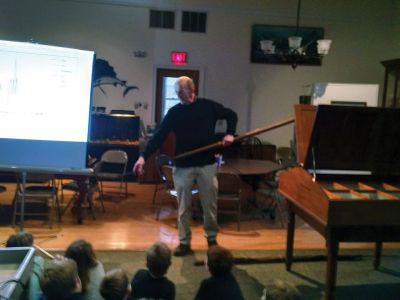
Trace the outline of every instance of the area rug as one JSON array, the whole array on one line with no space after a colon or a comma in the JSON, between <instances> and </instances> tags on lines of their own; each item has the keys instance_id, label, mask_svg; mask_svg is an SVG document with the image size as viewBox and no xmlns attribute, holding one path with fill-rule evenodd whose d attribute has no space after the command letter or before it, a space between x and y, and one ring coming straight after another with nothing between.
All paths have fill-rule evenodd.
<instances>
[{"instance_id":1,"label":"area rug","mask_svg":"<svg viewBox=\"0 0 400 300\"><path fill-rule=\"evenodd\" d=\"M313 251L295 250L295 256L301 260L293 263L291 272L286 271L284 261L284 251L237 251L233 253L237 262L233 270L242 290L245 299L260 299L264 286L271 280L275 278L291 282L299 289L304 299L324 299L326 268L325 252L317 250ZM380 299L400 299L400 250L383 250L381 265L378 270L373 270L373 250L340 250L341 258L338 262L336 299L369 299L373 300ZM167 275L176 285L176 300L193 299L201 281L208 276L206 269L201 264L205 257L205 251L196 251L193 255L181 258L174 257ZM97 251L97 256L103 263L106 271L115 268L122 268L126 270L131 278L138 269L145 267L145 252L141 251ZM259 263L267 260L268 263Z\"/></svg>"}]
</instances>

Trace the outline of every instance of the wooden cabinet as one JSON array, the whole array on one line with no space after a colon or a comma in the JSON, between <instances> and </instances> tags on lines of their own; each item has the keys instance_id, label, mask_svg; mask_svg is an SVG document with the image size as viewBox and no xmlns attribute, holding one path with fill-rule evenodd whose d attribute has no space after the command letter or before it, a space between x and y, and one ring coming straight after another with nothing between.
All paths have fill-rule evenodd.
<instances>
[{"instance_id":1,"label":"wooden cabinet","mask_svg":"<svg viewBox=\"0 0 400 300\"><path fill-rule=\"evenodd\" d=\"M385 72L383 92L382 105L384 107L400 107L400 100L399 102L400 94L399 90L400 72L400 59L393 59L391 60L382 61L381 63L385 68Z\"/></svg>"}]
</instances>

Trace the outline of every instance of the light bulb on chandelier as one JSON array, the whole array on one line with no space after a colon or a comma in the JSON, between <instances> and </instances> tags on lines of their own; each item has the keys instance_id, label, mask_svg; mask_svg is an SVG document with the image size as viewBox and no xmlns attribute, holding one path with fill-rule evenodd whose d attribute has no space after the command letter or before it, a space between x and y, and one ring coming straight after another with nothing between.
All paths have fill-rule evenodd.
<instances>
[{"instance_id":1,"label":"light bulb on chandelier","mask_svg":"<svg viewBox=\"0 0 400 300\"><path fill-rule=\"evenodd\" d=\"M328 39L321 39L313 38L309 41L306 44L302 45L303 37L299 35L299 24L300 16L301 0L298 0L297 14L296 29L296 34L288 37L286 48L280 47L276 44L274 40L268 39L260 40L260 49L263 51L264 55L271 56L277 56L282 62L286 63L290 63L293 69L295 69L299 63L303 63L309 60L317 60L321 61L323 57L329 53L330 48L332 41Z\"/></svg>"}]
</instances>

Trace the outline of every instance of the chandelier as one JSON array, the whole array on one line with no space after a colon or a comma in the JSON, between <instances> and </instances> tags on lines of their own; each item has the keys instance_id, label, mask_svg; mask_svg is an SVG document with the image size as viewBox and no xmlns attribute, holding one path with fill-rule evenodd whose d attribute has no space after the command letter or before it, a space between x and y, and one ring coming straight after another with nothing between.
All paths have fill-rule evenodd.
<instances>
[{"instance_id":1,"label":"chandelier","mask_svg":"<svg viewBox=\"0 0 400 300\"><path fill-rule=\"evenodd\" d=\"M306 64L309 63L314 65L316 61L320 63L323 57L328 54L332 40L312 38L310 40L303 44L303 37L299 34L300 30L299 23L300 18L301 0L298 0L296 27L295 35L288 37L287 42L283 44L271 39L260 40L260 48L265 56L273 56L283 63L289 63L294 70L300 63Z\"/></svg>"}]
</instances>

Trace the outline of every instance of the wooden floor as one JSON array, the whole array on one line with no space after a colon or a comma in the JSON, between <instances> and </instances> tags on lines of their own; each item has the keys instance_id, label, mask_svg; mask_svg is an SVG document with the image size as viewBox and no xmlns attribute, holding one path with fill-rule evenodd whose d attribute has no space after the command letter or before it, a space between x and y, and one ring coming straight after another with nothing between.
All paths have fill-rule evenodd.
<instances>
[{"instance_id":1,"label":"wooden floor","mask_svg":"<svg viewBox=\"0 0 400 300\"><path fill-rule=\"evenodd\" d=\"M73 241L77 239L85 239L92 243L95 249L102 250L126 249L137 250L145 249L158 240L165 242L171 247L175 247L179 242L176 225L176 211L172 202L163 209L159 222L155 220L155 209L151 202L155 185L129 183L129 197L125 199L114 195L105 199L106 212L102 213L99 200L95 200L96 212L96 221L87 213L83 224L78 225L72 213L69 209L64 216L61 224L56 224L51 228L41 220L26 220L24 229L34 234L36 244L47 250L63 250ZM257 210L249 209L243 218L241 231L237 231L235 218L228 216L219 217L220 231L218 238L218 243L232 250L246 249L251 250L282 250L286 248L286 229L282 228L278 219L272 220L263 218ZM299 219L297 225L295 240L295 249L324 249L326 244L320 235ZM198 221L193 221L192 227L192 249L206 249L207 245L203 233L202 224ZM15 189L13 184L6 184L7 192L0 194L0 210L11 212L10 207ZM0 241L5 241L11 233L20 230L2 222L0 228ZM372 244L350 243L352 244L341 244L341 248L372 248ZM385 244L385 247L399 247L399 244ZM64 203L68 202L71 194L67 193Z\"/></svg>"}]
</instances>

